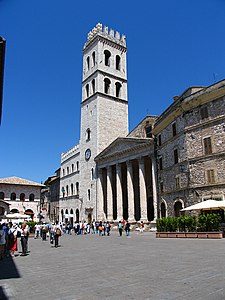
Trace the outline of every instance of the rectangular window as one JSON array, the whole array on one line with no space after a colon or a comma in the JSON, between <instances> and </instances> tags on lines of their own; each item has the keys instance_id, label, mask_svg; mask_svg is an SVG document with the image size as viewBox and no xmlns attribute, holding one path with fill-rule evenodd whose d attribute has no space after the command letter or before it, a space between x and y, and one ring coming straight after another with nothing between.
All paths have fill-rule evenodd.
<instances>
[{"instance_id":1,"label":"rectangular window","mask_svg":"<svg viewBox=\"0 0 225 300\"><path fill-rule=\"evenodd\" d=\"M173 136L175 136L177 134L176 123L174 123L172 124L172 128Z\"/></svg>"},{"instance_id":2,"label":"rectangular window","mask_svg":"<svg viewBox=\"0 0 225 300\"><path fill-rule=\"evenodd\" d=\"M174 151L174 164L177 164L178 162L178 151L176 148Z\"/></svg>"},{"instance_id":3,"label":"rectangular window","mask_svg":"<svg viewBox=\"0 0 225 300\"><path fill-rule=\"evenodd\" d=\"M215 183L215 172L212 168L212 170L207 170L207 180L209 184Z\"/></svg>"},{"instance_id":4,"label":"rectangular window","mask_svg":"<svg viewBox=\"0 0 225 300\"><path fill-rule=\"evenodd\" d=\"M176 189L180 189L180 178L178 177L175 178L175 183Z\"/></svg>"},{"instance_id":5,"label":"rectangular window","mask_svg":"<svg viewBox=\"0 0 225 300\"><path fill-rule=\"evenodd\" d=\"M159 159L159 170L162 170L163 169L162 158L161 156Z\"/></svg>"},{"instance_id":6,"label":"rectangular window","mask_svg":"<svg viewBox=\"0 0 225 300\"><path fill-rule=\"evenodd\" d=\"M146 137L148 138L152 138L152 126L148 125L150 126L147 126L145 129L146 133Z\"/></svg>"},{"instance_id":7,"label":"rectangular window","mask_svg":"<svg viewBox=\"0 0 225 300\"><path fill-rule=\"evenodd\" d=\"M158 146L161 146L162 142L161 141L161 134L159 134L158 137Z\"/></svg>"},{"instance_id":8,"label":"rectangular window","mask_svg":"<svg viewBox=\"0 0 225 300\"><path fill-rule=\"evenodd\" d=\"M204 108L203 106L200 110L200 115L202 120L206 118L208 118L208 108L206 105Z\"/></svg>"},{"instance_id":9,"label":"rectangular window","mask_svg":"<svg viewBox=\"0 0 225 300\"><path fill-rule=\"evenodd\" d=\"M209 138L205 138L203 139L204 145L204 153L207 154L211 154L212 152L212 148L211 137L207 137Z\"/></svg>"}]
</instances>

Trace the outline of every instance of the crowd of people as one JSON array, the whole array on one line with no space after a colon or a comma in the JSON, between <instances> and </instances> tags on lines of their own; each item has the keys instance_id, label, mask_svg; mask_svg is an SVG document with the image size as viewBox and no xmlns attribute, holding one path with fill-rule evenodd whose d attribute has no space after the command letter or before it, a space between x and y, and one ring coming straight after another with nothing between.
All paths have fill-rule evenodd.
<instances>
[{"instance_id":1,"label":"crowd of people","mask_svg":"<svg viewBox=\"0 0 225 300\"><path fill-rule=\"evenodd\" d=\"M50 241L53 239L56 233L56 226L61 230L60 234L66 234L70 235L73 234L78 235L82 235L95 234L101 236L110 236L111 230L111 225L109 221L94 221L90 223L84 221L80 221L73 224L69 223L56 223L48 224L44 223L35 225L35 230L34 239L40 237L44 240L46 240L46 237L50 237ZM127 236L130 236L131 224L127 221L122 220L118 223L117 227L119 236L122 236L124 230ZM139 228L140 234L144 229L144 225L141 221Z\"/></svg>"},{"instance_id":2,"label":"crowd of people","mask_svg":"<svg viewBox=\"0 0 225 300\"><path fill-rule=\"evenodd\" d=\"M22 252L20 256L26 256L28 253L28 236L29 238L30 229L26 222L25 222L20 225L10 222L8 223L4 223L0 224L0 260L1 260L5 257L10 256L10 254L13 258L18 250L18 239L20 239Z\"/></svg>"},{"instance_id":3,"label":"crowd of people","mask_svg":"<svg viewBox=\"0 0 225 300\"><path fill-rule=\"evenodd\" d=\"M45 222L36 223L34 227L34 239L41 238L43 242L48 240L55 248L59 247L59 237L63 234L69 234L82 235L95 234L101 236L110 236L111 230L111 225L109 221L94 221L90 223L85 221L75 222L74 224L68 223L59 223L58 221L54 223L43 223ZM20 238L22 253L19 255L24 256L28 255L28 240L30 233L30 229L27 223L25 222L19 225L15 223L10 222L0 224L0 261L5 257L10 256L14 257L18 250L18 241ZM128 221L123 220L118 222L117 228L119 237L123 236L123 231L125 231L127 237L130 237L131 225ZM140 233L142 233L144 229L144 225L141 221L139 228Z\"/></svg>"}]
</instances>

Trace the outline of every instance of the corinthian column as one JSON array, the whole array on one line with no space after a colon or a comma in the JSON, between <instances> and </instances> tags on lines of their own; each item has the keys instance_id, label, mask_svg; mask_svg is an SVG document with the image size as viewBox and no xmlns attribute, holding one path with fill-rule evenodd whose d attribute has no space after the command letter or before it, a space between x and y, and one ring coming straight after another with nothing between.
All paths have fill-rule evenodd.
<instances>
[{"instance_id":1,"label":"corinthian column","mask_svg":"<svg viewBox=\"0 0 225 300\"><path fill-rule=\"evenodd\" d=\"M113 209L112 192L112 169L110 165L108 168L107 166L107 220L111 222L113 219Z\"/></svg>"},{"instance_id":2,"label":"corinthian column","mask_svg":"<svg viewBox=\"0 0 225 300\"><path fill-rule=\"evenodd\" d=\"M128 202L128 219L130 222L134 221L134 194L132 170L132 163L131 161L127 161L127 184Z\"/></svg>"},{"instance_id":3,"label":"corinthian column","mask_svg":"<svg viewBox=\"0 0 225 300\"><path fill-rule=\"evenodd\" d=\"M147 195L146 191L145 176L145 169L144 160L145 159L141 158L137 161L139 161L139 182L140 200L140 204L141 220L143 221L147 221Z\"/></svg>"},{"instance_id":4,"label":"corinthian column","mask_svg":"<svg viewBox=\"0 0 225 300\"><path fill-rule=\"evenodd\" d=\"M116 164L116 186L117 204L117 221L121 221L119 220L123 219L123 206L122 189L122 181L121 170L121 166L120 164Z\"/></svg>"},{"instance_id":5,"label":"corinthian column","mask_svg":"<svg viewBox=\"0 0 225 300\"><path fill-rule=\"evenodd\" d=\"M102 169L100 169L98 170L97 187L97 202L96 200L97 206L97 218L98 220L102 220L105 219L105 215L103 207L103 178Z\"/></svg>"}]
</instances>

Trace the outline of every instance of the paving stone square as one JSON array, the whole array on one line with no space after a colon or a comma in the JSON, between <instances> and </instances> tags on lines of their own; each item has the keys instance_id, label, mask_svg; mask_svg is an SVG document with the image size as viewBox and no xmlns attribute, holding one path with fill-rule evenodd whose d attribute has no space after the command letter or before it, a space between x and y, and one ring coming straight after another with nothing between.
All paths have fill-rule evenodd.
<instances>
[{"instance_id":1,"label":"paving stone square","mask_svg":"<svg viewBox=\"0 0 225 300\"><path fill-rule=\"evenodd\" d=\"M114 231L110 237L102 237L95 235L76 236L72 235L65 235L60 238L60 248L53 248L49 242L38 239L29 238L29 255L25 257L19 256L0 261L0 299L11 299L15 300L30 299L64 300L105 299L142 299L163 300L170 299L189 300L193 299L200 300L225 300L225 239L218 240L184 239L155 239L155 233L144 233L132 232L130 239L125 236L119 237Z\"/></svg>"}]
</instances>

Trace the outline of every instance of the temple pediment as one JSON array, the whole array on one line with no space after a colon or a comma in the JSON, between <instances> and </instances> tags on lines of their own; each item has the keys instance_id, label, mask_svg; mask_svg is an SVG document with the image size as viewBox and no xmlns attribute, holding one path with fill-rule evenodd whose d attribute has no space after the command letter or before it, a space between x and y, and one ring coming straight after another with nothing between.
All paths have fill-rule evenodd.
<instances>
[{"instance_id":1,"label":"temple pediment","mask_svg":"<svg viewBox=\"0 0 225 300\"><path fill-rule=\"evenodd\" d=\"M123 138L118 138L114 141L98 155L94 158L96 162L100 160L110 158L114 156L120 156L127 153L131 153L148 147L154 146L154 142L153 139L148 138L150 139L144 138L146 139L140 138L134 138L127 137Z\"/></svg>"}]
</instances>

